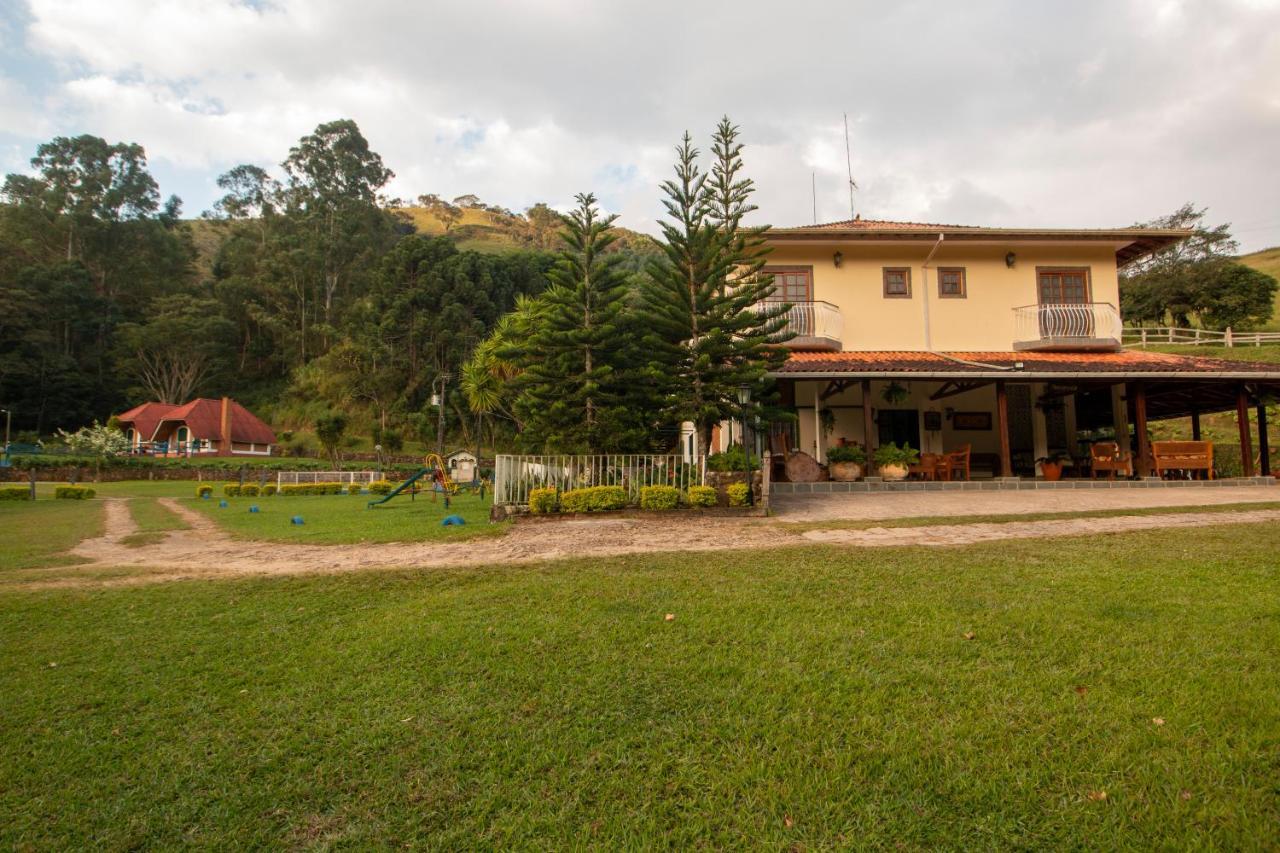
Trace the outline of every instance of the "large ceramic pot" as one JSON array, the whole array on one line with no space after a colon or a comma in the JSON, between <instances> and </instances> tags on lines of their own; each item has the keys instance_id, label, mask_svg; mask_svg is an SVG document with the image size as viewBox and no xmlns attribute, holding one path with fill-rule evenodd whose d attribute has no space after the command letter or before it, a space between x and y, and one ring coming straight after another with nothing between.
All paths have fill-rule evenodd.
<instances>
[{"instance_id":1,"label":"large ceramic pot","mask_svg":"<svg viewBox=\"0 0 1280 853\"><path fill-rule=\"evenodd\" d=\"M886 481L900 481L906 479L908 472L908 467L904 465L889 464L879 466L880 476Z\"/></svg>"},{"instance_id":2,"label":"large ceramic pot","mask_svg":"<svg viewBox=\"0 0 1280 853\"><path fill-rule=\"evenodd\" d=\"M829 464L829 474L832 480L846 482L851 482L860 479L863 475L863 469L861 464L854 462L834 462Z\"/></svg>"},{"instance_id":3,"label":"large ceramic pot","mask_svg":"<svg viewBox=\"0 0 1280 853\"><path fill-rule=\"evenodd\" d=\"M1055 482L1060 480L1063 472L1063 468L1062 464L1058 462L1045 461L1040 463L1041 472L1045 480L1051 482Z\"/></svg>"}]
</instances>

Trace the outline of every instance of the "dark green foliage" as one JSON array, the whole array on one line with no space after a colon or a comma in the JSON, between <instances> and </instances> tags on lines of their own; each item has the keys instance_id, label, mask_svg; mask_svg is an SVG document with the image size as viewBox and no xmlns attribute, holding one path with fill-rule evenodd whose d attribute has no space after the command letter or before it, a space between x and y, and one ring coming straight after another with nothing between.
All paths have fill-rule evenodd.
<instances>
[{"instance_id":1,"label":"dark green foliage","mask_svg":"<svg viewBox=\"0 0 1280 853\"><path fill-rule=\"evenodd\" d=\"M697 165L698 152L687 133L676 149L675 177L662 184L667 219L661 222L663 255L650 265L650 280L644 293L653 350L659 374L668 378L666 411L670 421L691 421L698 426L701 447L708 446L713 425L742 413L737 399L740 386L751 387L754 400L762 398L766 371L786 359L781 348L767 345L781 339L785 306L763 302L772 291L772 279L761 272L764 263L763 228L745 228L743 218L755 209L749 202L753 182L738 177L741 161L737 129L725 118L716 130L713 147L714 163L709 177Z\"/></svg>"},{"instance_id":2,"label":"dark green foliage","mask_svg":"<svg viewBox=\"0 0 1280 853\"><path fill-rule=\"evenodd\" d=\"M745 483L733 483L726 487L726 493L728 505L732 507L742 507L748 505L749 486Z\"/></svg>"},{"instance_id":3,"label":"dark green foliage","mask_svg":"<svg viewBox=\"0 0 1280 853\"><path fill-rule=\"evenodd\" d=\"M212 494L213 488L211 484L202 483L196 486L196 494L197 498L203 498Z\"/></svg>"},{"instance_id":4,"label":"dark green foliage","mask_svg":"<svg viewBox=\"0 0 1280 853\"><path fill-rule=\"evenodd\" d=\"M6 486L0 488L0 501L21 501L32 499L31 489L25 486L19 487Z\"/></svg>"},{"instance_id":5,"label":"dark green foliage","mask_svg":"<svg viewBox=\"0 0 1280 853\"><path fill-rule=\"evenodd\" d=\"M315 423L315 429L317 437L320 441L336 466L338 462L338 451L341 445L348 423L346 416L340 413L334 412L318 418Z\"/></svg>"},{"instance_id":6,"label":"dark green foliage","mask_svg":"<svg viewBox=\"0 0 1280 853\"><path fill-rule=\"evenodd\" d=\"M850 462L864 465L866 461L866 451L861 445L853 444L844 446L836 446L827 449L826 456L828 463L841 463Z\"/></svg>"},{"instance_id":7,"label":"dark green foliage","mask_svg":"<svg viewBox=\"0 0 1280 853\"><path fill-rule=\"evenodd\" d=\"M708 455L706 464L709 470L720 472L742 472L750 465L751 470L759 470L759 458L753 454L748 455L742 445L734 444L725 451Z\"/></svg>"},{"instance_id":8,"label":"dark green foliage","mask_svg":"<svg viewBox=\"0 0 1280 853\"><path fill-rule=\"evenodd\" d=\"M613 452L644 448L651 430L651 406L645 406L640 353L631 330L629 278L618 268L621 256L608 250L617 237L611 228L617 216L602 216L591 193L576 196L577 207L563 219L562 250L548 275L552 285L539 299L527 334L503 342L494 355L516 365L518 372L512 381L515 417L522 423L521 440L525 446L544 452Z\"/></svg>"},{"instance_id":9,"label":"dark green foliage","mask_svg":"<svg viewBox=\"0 0 1280 853\"><path fill-rule=\"evenodd\" d=\"M1172 214L1145 224L1151 227L1186 229L1192 231L1192 236L1123 269L1120 285L1122 313L1127 321L1188 327L1197 324L1205 328L1222 330L1228 327L1242 329L1259 327L1271 319L1277 285L1275 278L1232 260L1237 246L1226 223L1211 228L1205 224L1207 209L1198 209L1188 203Z\"/></svg>"}]
</instances>

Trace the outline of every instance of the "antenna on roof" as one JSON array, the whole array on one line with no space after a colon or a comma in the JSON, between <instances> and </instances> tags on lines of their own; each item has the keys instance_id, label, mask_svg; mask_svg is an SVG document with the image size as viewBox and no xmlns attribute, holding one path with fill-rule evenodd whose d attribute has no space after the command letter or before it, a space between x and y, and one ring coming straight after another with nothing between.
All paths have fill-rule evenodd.
<instances>
[{"instance_id":1,"label":"antenna on roof","mask_svg":"<svg viewBox=\"0 0 1280 853\"><path fill-rule=\"evenodd\" d=\"M848 179L850 199L850 218L856 218L854 206L854 192L857 186L852 177L850 146L847 113L844 113L844 125L846 148L846 155Z\"/></svg>"},{"instance_id":2,"label":"antenna on roof","mask_svg":"<svg viewBox=\"0 0 1280 853\"><path fill-rule=\"evenodd\" d=\"M812 192L813 202L813 224L817 225L818 223L816 201L816 170L811 173Z\"/></svg>"}]
</instances>

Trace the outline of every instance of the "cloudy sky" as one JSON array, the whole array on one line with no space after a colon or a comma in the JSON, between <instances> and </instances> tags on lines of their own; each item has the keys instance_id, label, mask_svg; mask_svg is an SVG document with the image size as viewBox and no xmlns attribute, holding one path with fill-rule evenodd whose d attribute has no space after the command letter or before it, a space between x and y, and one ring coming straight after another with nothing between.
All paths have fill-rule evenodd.
<instances>
[{"instance_id":1,"label":"cloudy sky","mask_svg":"<svg viewBox=\"0 0 1280 853\"><path fill-rule=\"evenodd\" d=\"M1213 221L1231 221L1245 250L1280 244L1280 0L1004 2L831 2L538 0L431 2L368 0L0 0L0 171L24 170L40 140L81 132L144 144L163 192L180 194L190 215L205 210L216 196L215 176L238 163L278 164L296 139L327 119L353 117L395 173L395 195L472 193L514 209L542 199L563 207L577 190L593 190L630 226L651 231L660 211L657 185L669 172L672 145L686 127L702 142L725 112L741 125L764 219L778 225L813 221L815 175L819 221L848 216L843 114L849 115L857 211L865 216L974 224L1107 226L1151 219L1189 200L1209 207Z\"/></svg>"}]
</instances>

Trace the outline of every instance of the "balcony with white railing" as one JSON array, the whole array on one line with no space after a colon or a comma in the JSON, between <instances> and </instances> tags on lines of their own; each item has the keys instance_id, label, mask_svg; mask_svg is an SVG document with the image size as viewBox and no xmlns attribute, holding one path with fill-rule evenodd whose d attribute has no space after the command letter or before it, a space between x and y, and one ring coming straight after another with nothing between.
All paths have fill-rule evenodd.
<instances>
[{"instance_id":1,"label":"balcony with white railing","mask_svg":"<svg viewBox=\"0 0 1280 853\"><path fill-rule=\"evenodd\" d=\"M1117 351L1121 349L1123 329L1119 311L1110 303L1065 303L1032 305L1015 308L1015 337L1013 346L1015 351Z\"/></svg>"},{"instance_id":2,"label":"balcony with white railing","mask_svg":"<svg viewBox=\"0 0 1280 853\"><path fill-rule=\"evenodd\" d=\"M783 317L786 340L781 343L784 347L795 350L824 351L838 351L842 350L843 317L839 307L821 300L791 303ZM775 308L777 303L762 303L762 307Z\"/></svg>"}]
</instances>

